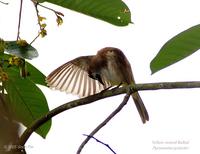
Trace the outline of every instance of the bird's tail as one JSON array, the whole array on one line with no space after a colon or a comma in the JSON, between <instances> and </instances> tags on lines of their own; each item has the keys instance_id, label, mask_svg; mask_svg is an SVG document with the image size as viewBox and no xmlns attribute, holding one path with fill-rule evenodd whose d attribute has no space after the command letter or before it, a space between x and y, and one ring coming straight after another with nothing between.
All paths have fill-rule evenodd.
<instances>
[{"instance_id":1,"label":"bird's tail","mask_svg":"<svg viewBox=\"0 0 200 154\"><path fill-rule=\"evenodd\" d=\"M133 101L134 99L135 104L140 116L143 123L146 123L144 122L149 121L149 116L145 106L138 92L134 92L132 95Z\"/></svg>"}]
</instances>

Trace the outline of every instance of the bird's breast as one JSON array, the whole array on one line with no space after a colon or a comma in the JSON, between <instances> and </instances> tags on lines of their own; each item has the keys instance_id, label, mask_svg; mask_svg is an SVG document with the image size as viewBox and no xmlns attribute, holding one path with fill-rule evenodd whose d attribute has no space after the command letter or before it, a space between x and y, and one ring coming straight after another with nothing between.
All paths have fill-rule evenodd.
<instances>
[{"instance_id":1,"label":"bird's breast","mask_svg":"<svg viewBox=\"0 0 200 154\"><path fill-rule=\"evenodd\" d=\"M123 83L123 77L121 72L116 63L112 62L108 62L106 67L102 68L101 73L102 76L114 86L115 85L120 85L118 84Z\"/></svg>"}]
</instances>

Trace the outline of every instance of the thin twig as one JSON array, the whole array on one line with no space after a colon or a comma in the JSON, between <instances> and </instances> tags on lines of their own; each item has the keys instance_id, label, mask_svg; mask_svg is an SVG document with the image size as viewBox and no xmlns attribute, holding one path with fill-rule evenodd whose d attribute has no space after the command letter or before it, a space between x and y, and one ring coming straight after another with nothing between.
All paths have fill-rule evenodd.
<instances>
[{"instance_id":1,"label":"thin twig","mask_svg":"<svg viewBox=\"0 0 200 154\"><path fill-rule=\"evenodd\" d=\"M10 4L2 1L1 1L0 2L1 3L6 5Z\"/></svg>"},{"instance_id":2,"label":"thin twig","mask_svg":"<svg viewBox=\"0 0 200 154\"><path fill-rule=\"evenodd\" d=\"M39 32L38 35L31 41L30 45L31 45L39 38L40 34Z\"/></svg>"},{"instance_id":3,"label":"thin twig","mask_svg":"<svg viewBox=\"0 0 200 154\"><path fill-rule=\"evenodd\" d=\"M15 40L19 40L20 36L19 38L20 32L21 20L22 12L23 0L21 0L20 5L19 17L18 26L17 39Z\"/></svg>"},{"instance_id":4,"label":"thin twig","mask_svg":"<svg viewBox=\"0 0 200 154\"><path fill-rule=\"evenodd\" d=\"M62 105L48 112L46 115L42 116L33 122L23 133L18 142L16 145L24 146L24 145L32 133L43 124L55 116L65 111L79 106L88 104L101 99L109 97L114 96L125 93L127 93L127 88L131 88L134 91L150 90L167 89L173 89L192 88L200 88L200 81L196 81L191 82L169 82L151 83L141 84L131 85L124 87L119 88L117 89L113 89L100 93L80 99L69 102Z\"/></svg>"},{"instance_id":5,"label":"thin twig","mask_svg":"<svg viewBox=\"0 0 200 154\"><path fill-rule=\"evenodd\" d=\"M40 18L39 13L38 7L37 7L39 3L36 1L32 0L32 1L34 5L37 17L37 21L39 26L40 31L36 37L31 41L30 45L36 41L37 39L37 37L38 39L41 34L40 32L43 30L40 22L39 19Z\"/></svg>"},{"instance_id":6,"label":"thin twig","mask_svg":"<svg viewBox=\"0 0 200 154\"><path fill-rule=\"evenodd\" d=\"M122 108L126 105L129 99L130 95L130 93L128 93L124 98L122 102L109 116L94 129L87 137L82 143L79 147L77 153L78 154L80 154L82 150L87 143L91 138L92 137L103 127L118 113L120 112ZM110 150L114 153L115 153L111 148Z\"/></svg>"},{"instance_id":7,"label":"thin twig","mask_svg":"<svg viewBox=\"0 0 200 154\"><path fill-rule=\"evenodd\" d=\"M39 12L38 7L37 7L39 3L36 3L34 0L33 3L35 7L36 12L38 21L38 24L40 28L40 31L42 31L42 29L41 25L39 21Z\"/></svg>"},{"instance_id":8,"label":"thin twig","mask_svg":"<svg viewBox=\"0 0 200 154\"><path fill-rule=\"evenodd\" d=\"M99 143L103 144L105 146L114 154L116 154L116 152L107 144L101 141L93 136L88 135L84 134L82 135L86 136L90 138L93 138L95 140Z\"/></svg>"},{"instance_id":9,"label":"thin twig","mask_svg":"<svg viewBox=\"0 0 200 154\"><path fill-rule=\"evenodd\" d=\"M42 27L42 25L40 21L41 16L40 18L38 7L39 3L37 1L33 0L32 1L34 5L37 17L37 20L39 27L40 30L37 36L32 40L30 44L34 43L39 37L40 35L41 37L41 32L42 32L46 31L44 27Z\"/></svg>"},{"instance_id":10,"label":"thin twig","mask_svg":"<svg viewBox=\"0 0 200 154\"><path fill-rule=\"evenodd\" d=\"M39 3L38 4L39 6L49 10L53 12L57 15L65 16L64 15L64 14L60 12L50 8L46 6L42 5Z\"/></svg>"}]
</instances>

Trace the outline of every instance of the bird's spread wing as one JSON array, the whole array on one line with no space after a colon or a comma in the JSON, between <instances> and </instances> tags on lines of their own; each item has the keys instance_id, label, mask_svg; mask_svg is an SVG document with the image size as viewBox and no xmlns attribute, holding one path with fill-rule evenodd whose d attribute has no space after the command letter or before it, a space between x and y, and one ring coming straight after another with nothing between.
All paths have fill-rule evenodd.
<instances>
[{"instance_id":1,"label":"bird's spread wing","mask_svg":"<svg viewBox=\"0 0 200 154\"><path fill-rule=\"evenodd\" d=\"M109 87L110 85L110 83L109 83L103 79L104 85L103 85L98 81L93 79L88 76L88 72L87 72L91 58L93 57L91 56L82 56L84 57L79 57L73 60L66 63L59 67L50 74L48 76L46 79L47 85L52 88L74 94L78 95L81 97L92 95L101 91Z\"/></svg>"}]
</instances>

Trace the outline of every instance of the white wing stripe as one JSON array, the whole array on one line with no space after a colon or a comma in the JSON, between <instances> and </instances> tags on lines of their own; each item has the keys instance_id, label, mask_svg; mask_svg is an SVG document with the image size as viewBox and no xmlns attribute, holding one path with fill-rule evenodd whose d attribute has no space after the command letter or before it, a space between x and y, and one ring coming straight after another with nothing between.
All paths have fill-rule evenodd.
<instances>
[{"instance_id":1,"label":"white wing stripe","mask_svg":"<svg viewBox=\"0 0 200 154\"><path fill-rule=\"evenodd\" d=\"M65 80L63 80L62 86L59 88L63 90L69 89L69 91L72 91L72 88L70 88L70 84L71 86L74 79L75 74L76 76L76 72L79 70L76 68L72 69L74 68L71 69L74 70L70 73L68 79L66 76Z\"/></svg>"},{"instance_id":2,"label":"white wing stripe","mask_svg":"<svg viewBox=\"0 0 200 154\"><path fill-rule=\"evenodd\" d=\"M76 93L75 90L76 90L76 86L80 84L77 83L79 75L81 71L77 66L77 71L74 78L73 82L72 89L71 88L72 93Z\"/></svg>"},{"instance_id":3,"label":"white wing stripe","mask_svg":"<svg viewBox=\"0 0 200 154\"><path fill-rule=\"evenodd\" d=\"M89 80L89 78L87 76L89 75L85 76L85 82L84 80L85 84L85 92L84 96L89 96L89 92L88 94L89 90L89 86L88 88ZM86 74L85 73L85 75L86 75Z\"/></svg>"},{"instance_id":4,"label":"white wing stripe","mask_svg":"<svg viewBox=\"0 0 200 154\"><path fill-rule=\"evenodd\" d=\"M83 78L83 82L81 83L82 87L82 95L83 97L86 96L87 84L87 77L85 73L86 72L82 72L84 73Z\"/></svg>"},{"instance_id":5,"label":"white wing stripe","mask_svg":"<svg viewBox=\"0 0 200 154\"><path fill-rule=\"evenodd\" d=\"M63 71L67 69L71 66L68 62L67 64L65 64L60 67L51 73L47 79L51 81L52 80L57 79L55 77L60 75L57 74L62 74Z\"/></svg>"},{"instance_id":6,"label":"white wing stripe","mask_svg":"<svg viewBox=\"0 0 200 154\"><path fill-rule=\"evenodd\" d=\"M63 69L58 72L55 72L55 75L51 75L53 76L49 79L51 79L50 81L56 88L59 84L60 80L62 80L62 76L66 77L66 73L67 74L70 69L71 71L71 69L67 67L66 69ZM66 72L63 71L67 70L66 71Z\"/></svg>"},{"instance_id":7,"label":"white wing stripe","mask_svg":"<svg viewBox=\"0 0 200 154\"><path fill-rule=\"evenodd\" d=\"M81 85L82 78L81 80L82 73L82 70L80 68L80 70L76 84L76 86L74 94L78 94L79 96Z\"/></svg>"},{"instance_id":8,"label":"white wing stripe","mask_svg":"<svg viewBox=\"0 0 200 154\"><path fill-rule=\"evenodd\" d=\"M83 82L83 77L84 73L83 69L80 74L79 86L78 93L76 93L80 96L82 96L82 91L81 91L83 84L82 86Z\"/></svg>"},{"instance_id":9,"label":"white wing stripe","mask_svg":"<svg viewBox=\"0 0 200 154\"><path fill-rule=\"evenodd\" d=\"M60 75L58 79L56 79L60 81L58 82L57 86L61 91L62 89L61 88L65 81L66 87L68 87L69 83L70 82L68 82L71 77L71 73L74 71L72 66L69 71L65 72L64 72L61 74ZM66 82L65 80L66 78Z\"/></svg>"}]
</instances>

